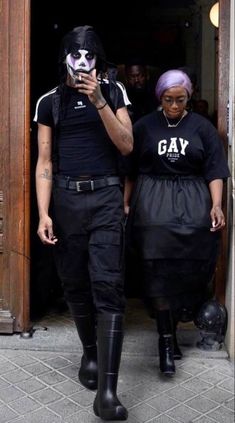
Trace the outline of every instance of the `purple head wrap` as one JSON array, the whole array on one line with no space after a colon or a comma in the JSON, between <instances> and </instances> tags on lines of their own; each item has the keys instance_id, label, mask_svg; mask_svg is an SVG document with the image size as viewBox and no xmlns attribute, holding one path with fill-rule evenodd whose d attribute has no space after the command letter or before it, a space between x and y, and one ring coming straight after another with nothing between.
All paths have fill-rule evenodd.
<instances>
[{"instance_id":1,"label":"purple head wrap","mask_svg":"<svg viewBox=\"0 0 235 423\"><path fill-rule=\"evenodd\" d=\"M177 69L173 69L173 70L166 71L166 72L162 74L158 80L157 85L156 83L155 93L158 99L160 100L164 92L165 91L170 88L178 86L185 88L187 90L189 98L191 97L192 91L192 84L187 74L182 71Z\"/></svg>"}]
</instances>

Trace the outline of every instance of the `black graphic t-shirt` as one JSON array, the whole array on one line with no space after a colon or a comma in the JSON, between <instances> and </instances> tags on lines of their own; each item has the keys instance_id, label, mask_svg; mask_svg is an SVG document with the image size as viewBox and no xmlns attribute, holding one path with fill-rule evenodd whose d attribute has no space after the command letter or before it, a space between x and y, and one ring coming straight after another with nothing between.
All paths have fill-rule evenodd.
<instances>
[{"instance_id":1,"label":"black graphic t-shirt","mask_svg":"<svg viewBox=\"0 0 235 423\"><path fill-rule=\"evenodd\" d=\"M205 118L193 112L189 112L182 120L177 127L168 127L167 123L162 111L156 111L144 117L134 124L134 149L131 160L131 170L130 175L134 178L139 174L166 175L195 175L204 177L207 182L217 179L223 179L229 177L229 172L222 142L215 127Z\"/></svg>"},{"instance_id":2,"label":"black graphic t-shirt","mask_svg":"<svg viewBox=\"0 0 235 423\"><path fill-rule=\"evenodd\" d=\"M58 168L59 173L66 176L75 177L82 175L111 175L117 173L117 161L118 151L116 147L110 139L102 121L96 108L89 100L87 95L79 93L76 89L65 86L62 102L57 134ZM40 98L37 103L34 121L53 128L52 99L56 89L49 92ZM117 83L117 94L116 109L124 107L129 103L125 90L121 84ZM110 95L109 83L103 83L101 87L104 97L112 109L114 109Z\"/></svg>"}]
</instances>

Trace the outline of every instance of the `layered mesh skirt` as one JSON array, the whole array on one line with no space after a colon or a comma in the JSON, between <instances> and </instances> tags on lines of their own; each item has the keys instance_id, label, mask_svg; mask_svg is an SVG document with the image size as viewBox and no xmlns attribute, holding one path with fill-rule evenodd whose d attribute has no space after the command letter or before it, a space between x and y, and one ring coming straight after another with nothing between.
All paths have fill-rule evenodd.
<instances>
[{"instance_id":1,"label":"layered mesh skirt","mask_svg":"<svg viewBox=\"0 0 235 423\"><path fill-rule=\"evenodd\" d=\"M201 303L207 295L208 288L213 278L215 270L220 238L219 232L210 232L211 224L210 212L211 208L211 199L209 189L203 178L190 176L164 177L141 175L138 179L133 195L127 229L127 247L142 261L143 273L142 289L146 297L168 297L176 308Z\"/></svg>"}]
</instances>

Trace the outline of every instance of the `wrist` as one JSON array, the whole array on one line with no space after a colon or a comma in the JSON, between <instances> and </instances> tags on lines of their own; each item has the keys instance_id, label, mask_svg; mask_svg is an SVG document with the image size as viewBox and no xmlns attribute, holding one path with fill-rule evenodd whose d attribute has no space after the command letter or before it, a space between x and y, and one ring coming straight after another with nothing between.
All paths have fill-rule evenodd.
<instances>
[{"instance_id":1,"label":"wrist","mask_svg":"<svg viewBox=\"0 0 235 423\"><path fill-rule=\"evenodd\" d=\"M98 110L102 110L104 108L106 108L104 107L108 104L107 103L106 101L98 105L98 108L96 104L96 109Z\"/></svg>"},{"instance_id":2,"label":"wrist","mask_svg":"<svg viewBox=\"0 0 235 423\"><path fill-rule=\"evenodd\" d=\"M44 219L48 217L48 212L44 210L40 211L39 209L39 218L40 220Z\"/></svg>"}]
</instances>

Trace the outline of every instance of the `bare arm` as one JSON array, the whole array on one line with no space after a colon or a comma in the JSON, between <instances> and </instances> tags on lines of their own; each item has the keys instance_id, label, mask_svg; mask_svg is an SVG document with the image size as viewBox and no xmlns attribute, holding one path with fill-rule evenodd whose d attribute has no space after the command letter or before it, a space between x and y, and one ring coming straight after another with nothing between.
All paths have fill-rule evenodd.
<instances>
[{"instance_id":1,"label":"bare arm","mask_svg":"<svg viewBox=\"0 0 235 423\"><path fill-rule=\"evenodd\" d=\"M49 127L38 123L38 158L36 168L36 188L37 198L39 217L39 224L37 233L43 243L48 244L54 244L58 240L54 237L53 230L52 221L48 214L50 202L52 186L52 163L51 159L52 139L52 129Z\"/></svg>"},{"instance_id":2,"label":"bare arm","mask_svg":"<svg viewBox=\"0 0 235 423\"><path fill-rule=\"evenodd\" d=\"M121 153L123 155L127 155L132 151L133 147L133 143L132 124L127 111L126 107L118 109L116 115L114 114L112 110L106 102L102 94L100 89L100 85L96 77L96 72L94 69L90 74L80 73L79 77L81 82L77 85L78 91L87 95L88 95L89 99L94 105L97 108L106 130L109 136L113 143Z\"/></svg>"},{"instance_id":3,"label":"bare arm","mask_svg":"<svg viewBox=\"0 0 235 423\"><path fill-rule=\"evenodd\" d=\"M222 208L222 199L223 187L223 183L222 179L215 179L209 183L209 188L212 200L212 208L210 213L212 222L212 226L211 231L213 232L223 228L225 225L225 220L223 212L221 206Z\"/></svg>"},{"instance_id":4,"label":"bare arm","mask_svg":"<svg viewBox=\"0 0 235 423\"><path fill-rule=\"evenodd\" d=\"M127 155L133 150L133 145L132 124L126 108L125 107L118 109L116 115L115 115L111 109L107 104L105 108L98 110L104 125L109 136L112 141L123 155Z\"/></svg>"}]
</instances>

